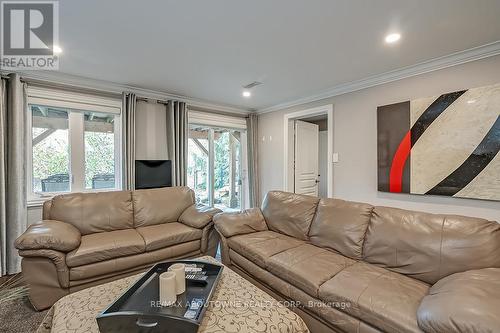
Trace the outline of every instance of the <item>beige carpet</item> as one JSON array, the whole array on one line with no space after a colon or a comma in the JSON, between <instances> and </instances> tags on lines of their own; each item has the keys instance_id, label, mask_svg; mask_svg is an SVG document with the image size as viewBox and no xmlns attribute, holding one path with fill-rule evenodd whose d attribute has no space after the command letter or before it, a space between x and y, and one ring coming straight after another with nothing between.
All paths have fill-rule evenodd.
<instances>
[{"instance_id":1,"label":"beige carpet","mask_svg":"<svg viewBox=\"0 0 500 333\"><path fill-rule=\"evenodd\" d=\"M0 332L5 333L24 333L35 332L42 321L47 311L38 312L34 310L26 295L26 287L22 280L21 274L14 276L0 277Z\"/></svg>"}]
</instances>

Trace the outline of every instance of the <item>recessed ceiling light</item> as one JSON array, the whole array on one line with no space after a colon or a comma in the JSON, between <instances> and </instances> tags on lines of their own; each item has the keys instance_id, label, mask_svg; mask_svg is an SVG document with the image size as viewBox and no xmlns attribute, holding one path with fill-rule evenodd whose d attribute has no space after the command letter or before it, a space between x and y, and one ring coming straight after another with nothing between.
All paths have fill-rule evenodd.
<instances>
[{"instance_id":1,"label":"recessed ceiling light","mask_svg":"<svg viewBox=\"0 0 500 333\"><path fill-rule=\"evenodd\" d=\"M476 102L476 100L472 99L467 101L468 104L472 104Z\"/></svg>"},{"instance_id":2,"label":"recessed ceiling light","mask_svg":"<svg viewBox=\"0 0 500 333\"><path fill-rule=\"evenodd\" d=\"M397 42L399 39L400 41L401 35L398 33L390 33L392 34L388 34L385 38L385 42L391 44Z\"/></svg>"},{"instance_id":3,"label":"recessed ceiling light","mask_svg":"<svg viewBox=\"0 0 500 333\"><path fill-rule=\"evenodd\" d=\"M54 44L53 49L54 54L61 54L62 52L62 50L60 46L56 45L55 46Z\"/></svg>"},{"instance_id":4,"label":"recessed ceiling light","mask_svg":"<svg viewBox=\"0 0 500 333\"><path fill-rule=\"evenodd\" d=\"M250 91L246 90L245 91L244 90L242 94L243 96L244 97L249 98L251 95Z\"/></svg>"}]
</instances>

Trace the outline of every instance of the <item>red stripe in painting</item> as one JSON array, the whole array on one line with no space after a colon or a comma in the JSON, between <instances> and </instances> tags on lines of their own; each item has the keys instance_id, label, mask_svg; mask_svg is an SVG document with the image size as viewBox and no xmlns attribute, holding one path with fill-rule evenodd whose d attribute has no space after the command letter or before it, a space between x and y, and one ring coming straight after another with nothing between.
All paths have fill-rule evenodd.
<instances>
[{"instance_id":1,"label":"red stripe in painting","mask_svg":"<svg viewBox=\"0 0 500 333\"><path fill-rule=\"evenodd\" d=\"M404 169L405 164L409 156L411 148L411 131L408 131L407 133L400 143L394 155L391 167L389 181L389 191L391 192L400 193L402 190L402 181Z\"/></svg>"}]
</instances>

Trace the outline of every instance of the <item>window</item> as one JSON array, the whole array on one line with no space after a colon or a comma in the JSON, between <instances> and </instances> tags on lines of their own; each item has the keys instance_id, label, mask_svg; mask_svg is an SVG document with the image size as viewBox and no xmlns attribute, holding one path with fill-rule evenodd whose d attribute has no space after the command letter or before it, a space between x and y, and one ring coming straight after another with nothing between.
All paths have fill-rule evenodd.
<instances>
[{"instance_id":1,"label":"window","mask_svg":"<svg viewBox=\"0 0 500 333\"><path fill-rule=\"evenodd\" d=\"M114 116L110 115L90 112L85 112L84 117L84 132L85 154L85 189L112 189L117 187L115 176L115 149Z\"/></svg>"},{"instance_id":2,"label":"window","mask_svg":"<svg viewBox=\"0 0 500 333\"><path fill-rule=\"evenodd\" d=\"M217 119L212 120L204 114L190 112L189 119L190 123L188 145L188 166L187 170L188 186L194 189L198 202L219 208L226 211L244 209L247 205L246 201L248 196L246 182L246 159L242 158L246 152L246 125L244 119L224 116L211 116ZM232 122L227 122L225 118L231 118Z\"/></svg>"},{"instance_id":3,"label":"window","mask_svg":"<svg viewBox=\"0 0 500 333\"><path fill-rule=\"evenodd\" d=\"M188 141L188 159L187 178L188 186L194 190L196 195L197 201L206 205L210 205L208 180L209 174L208 164L209 156L208 135L209 131L207 129L193 128L190 131L190 135Z\"/></svg>"},{"instance_id":4,"label":"window","mask_svg":"<svg viewBox=\"0 0 500 333\"><path fill-rule=\"evenodd\" d=\"M69 135L68 122L68 112L64 110L51 109L36 105L31 105L32 119L32 154L33 166L32 170L33 174L33 192L39 193L44 192L68 192L70 189L69 183L70 163Z\"/></svg>"},{"instance_id":5,"label":"window","mask_svg":"<svg viewBox=\"0 0 500 333\"><path fill-rule=\"evenodd\" d=\"M36 204L50 196L61 193L74 192L108 190L117 190L121 188L121 175L120 100L95 99L91 96L75 95L53 91L28 90L28 108L32 137L29 141L28 158L28 179L31 189L28 193L28 204Z\"/></svg>"}]
</instances>

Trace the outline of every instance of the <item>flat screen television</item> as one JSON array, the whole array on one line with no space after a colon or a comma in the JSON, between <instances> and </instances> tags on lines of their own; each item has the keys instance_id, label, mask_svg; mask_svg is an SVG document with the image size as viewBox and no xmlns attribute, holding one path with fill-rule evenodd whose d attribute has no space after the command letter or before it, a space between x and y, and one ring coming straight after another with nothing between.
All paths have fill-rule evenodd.
<instances>
[{"instance_id":1,"label":"flat screen television","mask_svg":"<svg viewBox=\"0 0 500 333\"><path fill-rule=\"evenodd\" d=\"M146 189L168 187L172 186L171 160L135 160L135 189Z\"/></svg>"}]
</instances>

